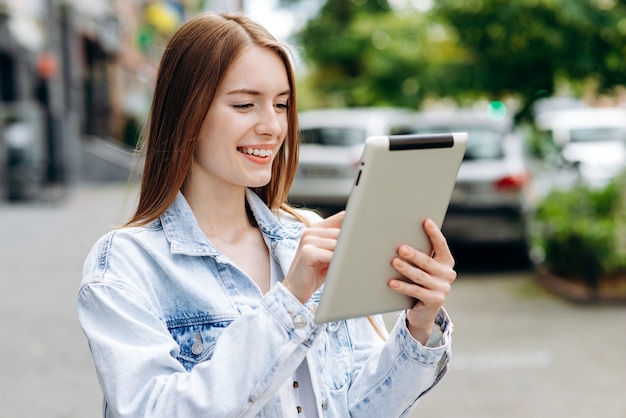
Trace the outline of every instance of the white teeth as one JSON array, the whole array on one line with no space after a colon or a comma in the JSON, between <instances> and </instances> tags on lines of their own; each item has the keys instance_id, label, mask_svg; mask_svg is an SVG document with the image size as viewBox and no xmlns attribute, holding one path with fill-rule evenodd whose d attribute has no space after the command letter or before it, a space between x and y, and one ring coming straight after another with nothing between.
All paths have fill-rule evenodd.
<instances>
[{"instance_id":1,"label":"white teeth","mask_svg":"<svg viewBox=\"0 0 626 418\"><path fill-rule=\"evenodd\" d=\"M258 156L263 157L269 157L271 154L271 149L267 149L249 148L242 148L241 151L246 154Z\"/></svg>"}]
</instances>

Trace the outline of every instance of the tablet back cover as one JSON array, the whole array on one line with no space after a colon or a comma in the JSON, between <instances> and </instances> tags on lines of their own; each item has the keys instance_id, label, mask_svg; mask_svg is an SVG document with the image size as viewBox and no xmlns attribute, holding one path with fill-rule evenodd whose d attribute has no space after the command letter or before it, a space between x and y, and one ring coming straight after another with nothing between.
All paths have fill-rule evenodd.
<instances>
[{"instance_id":1,"label":"tablet back cover","mask_svg":"<svg viewBox=\"0 0 626 418\"><path fill-rule=\"evenodd\" d=\"M359 171L346 207L346 213L315 318L315 323L321 323L401 310L411 307L415 301L390 289L387 285L389 279L400 276L390 265L400 244L406 243L426 253L431 252L431 244L423 229L423 220L431 217L440 228L443 222L466 146L467 133L449 133L373 137L368 138L359 166Z\"/></svg>"}]
</instances>

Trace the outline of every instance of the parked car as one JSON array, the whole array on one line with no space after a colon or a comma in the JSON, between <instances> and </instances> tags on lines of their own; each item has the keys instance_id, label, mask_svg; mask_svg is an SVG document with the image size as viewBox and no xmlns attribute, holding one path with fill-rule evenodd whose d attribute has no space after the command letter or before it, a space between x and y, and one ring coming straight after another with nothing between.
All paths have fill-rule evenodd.
<instances>
[{"instance_id":1,"label":"parked car","mask_svg":"<svg viewBox=\"0 0 626 418\"><path fill-rule=\"evenodd\" d=\"M304 111L299 114L301 138L298 172L289 194L290 203L297 206L304 206L326 212L333 212L344 208L353 185L357 171L357 166L361 156L366 138L370 136L408 133L412 128L415 111L395 108L343 108L341 109L323 109Z\"/></svg>"},{"instance_id":2,"label":"parked car","mask_svg":"<svg viewBox=\"0 0 626 418\"><path fill-rule=\"evenodd\" d=\"M527 251L526 217L535 204L535 194L532 180L525 156L525 150L522 138L514 133L513 119L492 120L486 113L480 114L470 110L423 112L416 117L415 133L468 132L468 142L464 159L460 167L447 214L442 227L444 233L451 244L461 245L474 244L505 244L511 246L526 257Z\"/></svg>"},{"instance_id":3,"label":"parked car","mask_svg":"<svg viewBox=\"0 0 626 418\"><path fill-rule=\"evenodd\" d=\"M546 140L552 141L559 151L565 169L572 168L577 170L579 180L591 187L602 187L626 168L626 109L622 108L588 108L548 111L537 114L535 122L538 130L546 134Z\"/></svg>"}]
</instances>

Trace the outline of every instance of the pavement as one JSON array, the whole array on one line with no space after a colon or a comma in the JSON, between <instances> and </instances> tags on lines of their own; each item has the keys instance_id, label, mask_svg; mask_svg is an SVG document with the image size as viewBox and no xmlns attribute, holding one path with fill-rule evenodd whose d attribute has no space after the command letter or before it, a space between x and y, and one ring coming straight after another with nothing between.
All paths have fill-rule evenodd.
<instances>
[{"instance_id":1,"label":"pavement","mask_svg":"<svg viewBox=\"0 0 626 418\"><path fill-rule=\"evenodd\" d=\"M489 268L491 254L486 254L485 268L465 271L459 265L459 276L445 305L454 322L453 357L448 374L439 385L423 397L412 417L479 418L596 418L626 418L626 306L575 306L546 292L536 284L533 272L527 268ZM132 209L136 190L119 183L76 185L51 201L19 204L0 201L0 328L2 335L0 346L0 418L95 418L101 416L101 395L86 341L78 325L75 302L83 260L96 239L114 226L123 222Z\"/></svg>"}]
</instances>

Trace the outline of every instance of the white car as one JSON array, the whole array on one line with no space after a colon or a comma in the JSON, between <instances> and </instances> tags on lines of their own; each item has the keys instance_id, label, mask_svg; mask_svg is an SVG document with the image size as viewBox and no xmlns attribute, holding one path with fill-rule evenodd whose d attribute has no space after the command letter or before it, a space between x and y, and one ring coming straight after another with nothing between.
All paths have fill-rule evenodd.
<instances>
[{"instance_id":1,"label":"white car","mask_svg":"<svg viewBox=\"0 0 626 418\"><path fill-rule=\"evenodd\" d=\"M505 245L525 256L527 251L526 217L535 204L535 194L534 185L526 161L523 140L513 132L513 123L511 119L493 120L484 112L457 109L448 111L430 111L420 113L416 119L415 133L460 132L468 132L468 142L464 159L460 167L447 214L441 229L451 243L464 246L470 244Z\"/></svg>"},{"instance_id":2,"label":"white car","mask_svg":"<svg viewBox=\"0 0 626 418\"><path fill-rule=\"evenodd\" d=\"M296 206L302 206L330 213L344 208L353 185L357 171L357 166L362 154L366 137L377 135L405 134L410 131L415 113L409 110L394 108L342 108L340 109L323 109L303 111L299 114L301 138L298 172L289 194L289 202Z\"/></svg>"},{"instance_id":3,"label":"white car","mask_svg":"<svg viewBox=\"0 0 626 418\"><path fill-rule=\"evenodd\" d=\"M535 121L537 128L541 131L545 132L558 148L566 167L575 167L578 171L579 180L591 187L601 187L605 185L614 177L626 169L626 108L587 108L549 111L538 114Z\"/></svg>"}]
</instances>

